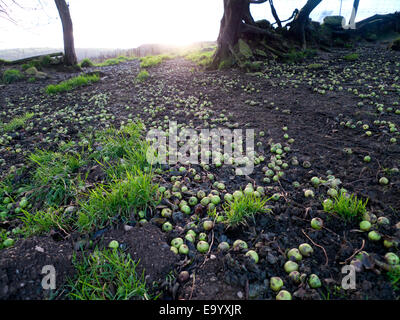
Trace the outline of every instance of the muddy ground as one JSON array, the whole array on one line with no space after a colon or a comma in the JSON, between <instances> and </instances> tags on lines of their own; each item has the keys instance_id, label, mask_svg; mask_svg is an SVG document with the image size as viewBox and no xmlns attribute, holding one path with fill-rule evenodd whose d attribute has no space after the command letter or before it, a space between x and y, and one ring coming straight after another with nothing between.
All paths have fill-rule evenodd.
<instances>
[{"instance_id":1,"label":"muddy ground","mask_svg":"<svg viewBox=\"0 0 400 320\"><path fill-rule=\"evenodd\" d=\"M157 211L148 226L127 231L122 226L104 233L99 243L108 243L111 238L125 244L134 259L140 259L150 284L158 281L165 299L275 299L275 293L268 289L270 277L278 276L284 279L285 287L297 299L398 299L399 294L389 282L385 272L375 265L375 259L381 261L388 250L382 244L369 241L367 234L359 231L358 222L346 223L337 216L323 212L321 201L326 198L326 187L313 188L309 180L315 176L326 178L330 173L340 179L344 188L362 198L369 199L367 210L378 217L385 216L391 223L380 230L387 239L400 240L400 230L394 226L400 221L400 173L395 168L400 168L400 148L398 132L390 132L387 122L400 125L400 115L394 112L400 108L399 75L400 53L387 50L384 46L369 45L353 49L335 49L331 52L319 52L317 56L297 64L268 63L261 72L250 74L239 70L205 71L191 62L181 58L164 61L161 65L149 68L150 78L142 83L134 81L140 69L139 61L131 61L108 67L84 69L84 73L100 70L101 82L74 91L49 97L42 91L45 86L76 75L47 70L51 79L29 83L25 81L0 87L0 120L7 124L14 116L33 111L32 127L11 133L12 141L0 147L0 156L4 161L0 169L3 175L13 166L25 166L25 156L36 149L56 149L56 142L78 140L83 131L103 129L107 125L119 126L121 122L140 117L148 127L168 124L167 118L200 130L214 124L219 127L251 128L266 134L257 136L257 151L269 159L271 142L286 144L284 133L294 139L287 159L298 158L299 165L290 165L279 183L264 183L263 163L259 164L249 178L234 176L228 166L210 170L230 193L251 183L268 188L268 194L278 193L282 195L279 201L270 203L273 214L259 216L247 226L230 231L218 224L208 236L213 248L208 255L174 256L169 250L169 243L176 236L184 237L185 220L174 220L175 230L170 234L161 233ZM0 252L0 299L39 299L48 298L38 286L42 266L49 262L61 266L60 284L73 273L71 259L76 238L72 235L61 241L52 235L19 241L15 246ZM287 259L284 251L305 242L313 246L315 254L299 263L301 273L318 274L324 286L313 290L307 284L297 285L289 281L283 267ZM372 255L357 274L357 289L346 291L340 288L342 276L341 269L360 248ZM244 240L259 253L260 261L256 265L240 251L231 250L228 254L219 253L216 246L225 240L231 244L237 239ZM310 229L310 219L321 217L326 224L322 232ZM190 188L212 190L212 182L203 180L200 184L192 183ZM107 94L107 102L100 108L91 97L101 94ZM188 270L191 278L182 284L176 279L182 270ZM359 52L360 58L354 62L342 58L353 51ZM315 198L304 198L304 189L314 189ZM381 185L378 180L385 175L389 180L389 185ZM362 124L368 124L372 135L367 137ZM160 185L167 185L168 173L160 178ZM151 115L144 108L162 107ZM369 164L362 161L367 154L373 159ZM0 228L12 228L8 222L2 222ZM302 167L304 160L312 163L310 168ZM62 290L56 293L54 298L63 299ZM174 275L172 282L165 280L168 274ZM93 180L101 180L101 172L94 176ZM300 189L293 186L294 180L300 182ZM199 214L202 219L206 218L206 211ZM398 248L391 248L391 252L399 253ZM351 148L351 155L344 148ZM397 143L389 140L396 137ZM384 105L383 111L376 110ZM200 166L193 166L201 172Z\"/></svg>"}]
</instances>

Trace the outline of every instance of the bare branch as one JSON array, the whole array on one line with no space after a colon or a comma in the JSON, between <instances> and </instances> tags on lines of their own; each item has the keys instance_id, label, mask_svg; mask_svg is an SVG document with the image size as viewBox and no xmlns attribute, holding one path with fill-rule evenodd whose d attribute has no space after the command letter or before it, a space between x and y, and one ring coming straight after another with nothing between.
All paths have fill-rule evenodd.
<instances>
[{"instance_id":1,"label":"bare branch","mask_svg":"<svg viewBox=\"0 0 400 320\"><path fill-rule=\"evenodd\" d=\"M273 3L273 0L269 0L270 5L272 14L279 28L282 28L282 24L279 18Z\"/></svg>"},{"instance_id":2,"label":"bare branch","mask_svg":"<svg viewBox=\"0 0 400 320\"><path fill-rule=\"evenodd\" d=\"M249 3L252 4L261 4L266 2L269 0L249 0Z\"/></svg>"}]
</instances>

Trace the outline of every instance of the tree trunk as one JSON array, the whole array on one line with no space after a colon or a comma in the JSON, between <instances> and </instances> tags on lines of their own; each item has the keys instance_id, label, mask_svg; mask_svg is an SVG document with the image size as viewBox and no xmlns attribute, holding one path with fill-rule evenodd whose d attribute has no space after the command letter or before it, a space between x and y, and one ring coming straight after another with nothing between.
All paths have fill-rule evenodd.
<instances>
[{"instance_id":1,"label":"tree trunk","mask_svg":"<svg viewBox=\"0 0 400 320\"><path fill-rule=\"evenodd\" d=\"M297 16L291 24L290 22L290 27L289 34L301 44L304 50L306 47L306 41L305 28L307 23L309 19L309 16L314 9L323 1L321 0L308 0L306 4L300 11Z\"/></svg>"},{"instance_id":2,"label":"tree trunk","mask_svg":"<svg viewBox=\"0 0 400 320\"><path fill-rule=\"evenodd\" d=\"M250 35L263 36L268 38L268 40L279 42L281 38L275 33L265 29L259 28L255 22L250 12L250 4L261 4L266 2L269 0L224 0L224 14L221 22L220 31L217 42L217 49L213 61L210 66L210 69L216 69L222 61L230 59L237 56L234 51L234 47L238 43L239 39L242 35Z\"/></svg>"},{"instance_id":3,"label":"tree trunk","mask_svg":"<svg viewBox=\"0 0 400 320\"><path fill-rule=\"evenodd\" d=\"M75 51L72 20L71 18L69 8L65 0L55 0L56 5L61 19L63 29L64 47L64 64L70 66L77 65L77 57Z\"/></svg>"},{"instance_id":4,"label":"tree trunk","mask_svg":"<svg viewBox=\"0 0 400 320\"><path fill-rule=\"evenodd\" d=\"M219 66L220 62L230 57L233 52L233 48L239 39L240 32L242 21L246 17L248 21L247 13L249 10L249 4L247 0L224 0L224 13L223 17L221 21L220 30L217 42L217 48L211 68L216 68Z\"/></svg>"}]
</instances>

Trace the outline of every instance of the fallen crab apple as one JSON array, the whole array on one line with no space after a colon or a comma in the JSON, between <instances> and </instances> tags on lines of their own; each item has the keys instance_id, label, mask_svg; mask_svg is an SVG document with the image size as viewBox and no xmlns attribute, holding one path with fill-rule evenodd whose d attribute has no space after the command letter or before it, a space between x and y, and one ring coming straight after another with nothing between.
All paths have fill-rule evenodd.
<instances>
[{"instance_id":1,"label":"fallen crab apple","mask_svg":"<svg viewBox=\"0 0 400 320\"><path fill-rule=\"evenodd\" d=\"M364 162L369 163L371 162L371 157L369 156L365 156L363 160Z\"/></svg>"},{"instance_id":2,"label":"fallen crab apple","mask_svg":"<svg viewBox=\"0 0 400 320\"><path fill-rule=\"evenodd\" d=\"M328 212L332 210L334 206L333 201L330 199L325 199L323 203L324 211L327 211Z\"/></svg>"},{"instance_id":3,"label":"fallen crab apple","mask_svg":"<svg viewBox=\"0 0 400 320\"><path fill-rule=\"evenodd\" d=\"M270 280L270 287L273 291L278 292L282 288L284 284L281 278L279 277L272 277Z\"/></svg>"},{"instance_id":4,"label":"fallen crab apple","mask_svg":"<svg viewBox=\"0 0 400 320\"><path fill-rule=\"evenodd\" d=\"M386 185L390 182L389 181L386 177L382 177L381 179L380 177L379 183L382 185Z\"/></svg>"},{"instance_id":5,"label":"fallen crab apple","mask_svg":"<svg viewBox=\"0 0 400 320\"><path fill-rule=\"evenodd\" d=\"M184 242L182 238L176 238L171 241L171 245L176 248L179 249L179 248Z\"/></svg>"},{"instance_id":6,"label":"fallen crab apple","mask_svg":"<svg viewBox=\"0 0 400 320\"><path fill-rule=\"evenodd\" d=\"M312 247L308 244L306 243L299 245L299 250L301 254L302 255L306 257L310 257L314 251Z\"/></svg>"},{"instance_id":7,"label":"fallen crab apple","mask_svg":"<svg viewBox=\"0 0 400 320\"><path fill-rule=\"evenodd\" d=\"M166 218L170 218L172 215L172 210L168 208L164 208L166 209L163 209L161 213L162 217Z\"/></svg>"},{"instance_id":8,"label":"fallen crab apple","mask_svg":"<svg viewBox=\"0 0 400 320\"><path fill-rule=\"evenodd\" d=\"M210 220L206 221L203 223L203 227L205 231L209 231L213 229L214 225L213 221L208 221Z\"/></svg>"},{"instance_id":9,"label":"fallen crab apple","mask_svg":"<svg viewBox=\"0 0 400 320\"><path fill-rule=\"evenodd\" d=\"M311 190L305 190L304 195L306 198L310 198L311 197L313 198L315 196L313 191Z\"/></svg>"},{"instance_id":10,"label":"fallen crab apple","mask_svg":"<svg viewBox=\"0 0 400 320\"><path fill-rule=\"evenodd\" d=\"M393 247L394 245L395 247L395 242L390 240L385 239L384 242L384 244L385 248L389 249Z\"/></svg>"},{"instance_id":11,"label":"fallen crab apple","mask_svg":"<svg viewBox=\"0 0 400 320\"><path fill-rule=\"evenodd\" d=\"M320 179L317 177L313 177L312 179L311 177L311 182L314 186L318 186L320 183Z\"/></svg>"},{"instance_id":12,"label":"fallen crab apple","mask_svg":"<svg viewBox=\"0 0 400 320\"><path fill-rule=\"evenodd\" d=\"M230 249L230 245L226 242L221 242L218 246L218 250L222 252L228 251Z\"/></svg>"},{"instance_id":13,"label":"fallen crab apple","mask_svg":"<svg viewBox=\"0 0 400 320\"><path fill-rule=\"evenodd\" d=\"M323 227L323 220L320 218L313 218L311 221L311 227L316 230L321 230Z\"/></svg>"},{"instance_id":14,"label":"fallen crab apple","mask_svg":"<svg viewBox=\"0 0 400 320\"><path fill-rule=\"evenodd\" d=\"M338 193L336 189L332 188L330 188L327 192L328 195L333 198L337 197Z\"/></svg>"},{"instance_id":15,"label":"fallen crab apple","mask_svg":"<svg viewBox=\"0 0 400 320\"><path fill-rule=\"evenodd\" d=\"M187 215L190 215L191 214L191 210L189 206L188 205L184 205L181 207L181 211Z\"/></svg>"},{"instance_id":16,"label":"fallen crab apple","mask_svg":"<svg viewBox=\"0 0 400 320\"><path fill-rule=\"evenodd\" d=\"M168 232L172 231L173 229L173 227L171 223L169 222L165 222L167 223L164 223L162 227L163 231Z\"/></svg>"},{"instance_id":17,"label":"fallen crab apple","mask_svg":"<svg viewBox=\"0 0 400 320\"><path fill-rule=\"evenodd\" d=\"M283 290L281 291L280 291L276 297L276 300L292 300L292 296L291 295L288 291L284 290Z\"/></svg>"},{"instance_id":18,"label":"fallen crab apple","mask_svg":"<svg viewBox=\"0 0 400 320\"><path fill-rule=\"evenodd\" d=\"M385 257L386 262L390 265L398 265L400 263L400 259L399 258L395 253L390 252L386 254Z\"/></svg>"},{"instance_id":19,"label":"fallen crab apple","mask_svg":"<svg viewBox=\"0 0 400 320\"><path fill-rule=\"evenodd\" d=\"M289 278L296 284L299 284L301 281L301 276L299 272L297 271L293 271L289 274Z\"/></svg>"},{"instance_id":20,"label":"fallen crab apple","mask_svg":"<svg viewBox=\"0 0 400 320\"><path fill-rule=\"evenodd\" d=\"M199 241L197 245L197 249L200 253L204 253L203 254L208 252L209 248L209 244L207 242L203 241Z\"/></svg>"},{"instance_id":21,"label":"fallen crab apple","mask_svg":"<svg viewBox=\"0 0 400 320\"><path fill-rule=\"evenodd\" d=\"M186 244L182 244L179 248L179 253L185 255L187 255L189 252L189 248Z\"/></svg>"},{"instance_id":22,"label":"fallen crab apple","mask_svg":"<svg viewBox=\"0 0 400 320\"><path fill-rule=\"evenodd\" d=\"M195 241L195 236L193 234L189 233L188 232L185 236L185 240L190 241L188 242L194 243Z\"/></svg>"},{"instance_id":23,"label":"fallen crab apple","mask_svg":"<svg viewBox=\"0 0 400 320\"><path fill-rule=\"evenodd\" d=\"M289 274L294 271L298 271L299 267L297 263L292 261L287 261L284 265L284 270Z\"/></svg>"},{"instance_id":24,"label":"fallen crab apple","mask_svg":"<svg viewBox=\"0 0 400 320\"><path fill-rule=\"evenodd\" d=\"M250 257L254 262L256 264L257 264L259 260L259 256L258 256L257 252L256 252L253 250L249 250L246 254L246 256Z\"/></svg>"},{"instance_id":25,"label":"fallen crab apple","mask_svg":"<svg viewBox=\"0 0 400 320\"><path fill-rule=\"evenodd\" d=\"M248 249L248 246L246 242L242 240L238 239L240 240L236 240L233 244L233 248L236 249Z\"/></svg>"},{"instance_id":26,"label":"fallen crab apple","mask_svg":"<svg viewBox=\"0 0 400 320\"><path fill-rule=\"evenodd\" d=\"M379 217L377 220L377 224L381 226L384 225L390 225L390 220L388 218L384 217Z\"/></svg>"},{"instance_id":27,"label":"fallen crab apple","mask_svg":"<svg viewBox=\"0 0 400 320\"><path fill-rule=\"evenodd\" d=\"M303 257L302 256L300 252L297 248L292 248L294 249L290 249L287 254L288 259L293 259L297 261L301 261Z\"/></svg>"},{"instance_id":28,"label":"fallen crab apple","mask_svg":"<svg viewBox=\"0 0 400 320\"><path fill-rule=\"evenodd\" d=\"M369 240L374 241L379 241L381 239L381 235L377 232L376 231L373 231L369 232L368 236Z\"/></svg>"},{"instance_id":29,"label":"fallen crab apple","mask_svg":"<svg viewBox=\"0 0 400 320\"><path fill-rule=\"evenodd\" d=\"M370 230L372 226L372 224L368 221L362 221L360 224L360 230L365 231L365 232L370 231Z\"/></svg>"},{"instance_id":30,"label":"fallen crab apple","mask_svg":"<svg viewBox=\"0 0 400 320\"><path fill-rule=\"evenodd\" d=\"M119 248L119 244L118 241L114 240L109 243L109 248L113 249L117 249Z\"/></svg>"},{"instance_id":31,"label":"fallen crab apple","mask_svg":"<svg viewBox=\"0 0 400 320\"><path fill-rule=\"evenodd\" d=\"M308 280L308 285L309 283L310 287L314 289L322 287L321 286L321 282L319 278L316 274L311 274Z\"/></svg>"}]
</instances>

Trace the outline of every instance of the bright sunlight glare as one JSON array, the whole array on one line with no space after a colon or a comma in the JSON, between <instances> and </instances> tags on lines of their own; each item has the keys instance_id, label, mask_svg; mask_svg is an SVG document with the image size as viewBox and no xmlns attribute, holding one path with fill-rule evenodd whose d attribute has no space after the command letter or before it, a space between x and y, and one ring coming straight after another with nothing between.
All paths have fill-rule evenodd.
<instances>
[{"instance_id":1,"label":"bright sunlight glare","mask_svg":"<svg viewBox=\"0 0 400 320\"><path fill-rule=\"evenodd\" d=\"M68 0L74 25L75 47L80 48L133 48L141 45L158 43L162 44L183 45L201 41L215 41L218 35L221 18L223 14L223 0L154 0L150 1L104 0ZM63 47L61 24L58 17L58 13L53 0L17 0L21 7L13 4L11 0L3 0L10 3L10 15L15 21L14 23L4 19L0 19L0 49L46 47L59 48ZM375 13L388 13L398 10L398 0L385 0L385 5L375 0L363 0L360 4L357 20L363 19ZM321 3L314 11L311 16L314 20L322 21L323 17L329 15L338 15L340 11L340 0L329 0ZM275 5L281 19L287 19L292 13L295 8L301 8L307 0L275 0ZM268 2L261 5L252 5L252 13L255 19L266 19L273 21ZM351 13L353 0L343 0L342 13L348 19Z\"/></svg>"}]
</instances>

